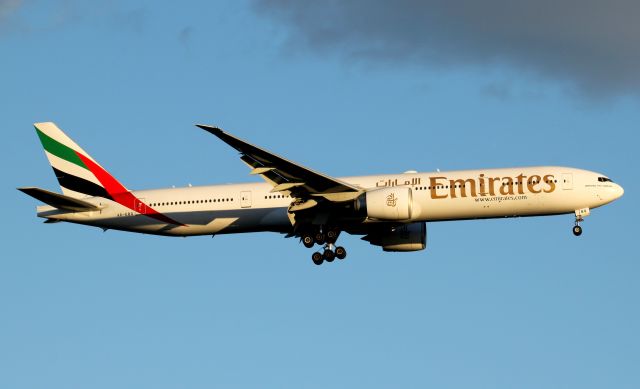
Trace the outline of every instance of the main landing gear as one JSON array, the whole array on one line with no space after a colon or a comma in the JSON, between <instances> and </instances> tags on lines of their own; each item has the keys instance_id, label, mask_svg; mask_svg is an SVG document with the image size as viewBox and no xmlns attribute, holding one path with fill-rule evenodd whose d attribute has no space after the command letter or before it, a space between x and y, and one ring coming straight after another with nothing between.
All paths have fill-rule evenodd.
<instances>
[{"instance_id":1,"label":"main landing gear","mask_svg":"<svg viewBox=\"0 0 640 389\"><path fill-rule=\"evenodd\" d=\"M336 246L332 244L328 243L324 247L323 252L317 251L312 254L312 260L315 265L320 265L324 262L333 262L335 258L342 260L346 258L347 253L345 248L341 246Z\"/></svg>"},{"instance_id":2,"label":"main landing gear","mask_svg":"<svg viewBox=\"0 0 640 389\"><path fill-rule=\"evenodd\" d=\"M306 233L302 235L301 240L304 246L311 249L315 244L324 245L323 250L312 253L312 260L315 265L320 265L324 262L333 262L336 257L341 260L346 258L347 253L345 248L341 246L334 246L340 232L336 230L327 230L326 233L319 230L314 233Z\"/></svg>"},{"instance_id":3,"label":"main landing gear","mask_svg":"<svg viewBox=\"0 0 640 389\"><path fill-rule=\"evenodd\" d=\"M575 211L575 223L573 228L572 231L575 236L580 236L582 233L582 228L580 225L581 222L584 221L584 217L588 216L590 213L589 208L584 208Z\"/></svg>"}]
</instances>

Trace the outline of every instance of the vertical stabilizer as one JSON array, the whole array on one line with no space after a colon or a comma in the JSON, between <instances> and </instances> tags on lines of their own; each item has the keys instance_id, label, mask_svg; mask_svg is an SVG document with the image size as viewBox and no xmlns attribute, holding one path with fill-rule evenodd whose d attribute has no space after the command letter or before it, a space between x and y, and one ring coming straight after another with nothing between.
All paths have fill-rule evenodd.
<instances>
[{"instance_id":1,"label":"vertical stabilizer","mask_svg":"<svg viewBox=\"0 0 640 389\"><path fill-rule=\"evenodd\" d=\"M103 168L87 153L52 122L34 123L37 134L44 148L47 157L53 169L65 196L79 199L94 196L98 196L113 199L115 195L126 192L126 188L121 184Z\"/></svg>"}]
</instances>

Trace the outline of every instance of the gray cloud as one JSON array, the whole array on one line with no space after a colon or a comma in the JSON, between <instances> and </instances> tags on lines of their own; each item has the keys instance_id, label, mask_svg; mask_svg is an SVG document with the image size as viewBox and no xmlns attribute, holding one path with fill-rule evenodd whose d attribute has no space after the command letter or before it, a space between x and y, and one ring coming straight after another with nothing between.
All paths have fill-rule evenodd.
<instances>
[{"instance_id":1,"label":"gray cloud","mask_svg":"<svg viewBox=\"0 0 640 389\"><path fill-rule=\"evenodd\" d=\"M483 86L480 90L481 94L485 96L494 98L500 100L507 100L513 98L513 92L508 84L495 82L491 82Z\"/></svg>"},{"instance_id":2,"label":"gray cloud","mask_svg":"<svg viewBox=\"0 0 640 389\"><path fill-rule=\"evenodd\" d=\"M189 26L186 26L179 31L178 35L178 39L181 44L186 47L188 47L190 42L193 31L193 27Z\"/></svg>"},{"instance_id":3,"label":"gray cloud","mask_svg":"<svg viewBox=\"0 0 640 389\"><path fill-rule=\"evenodd\" d=\"M90 3L79 0L0 0L0 32L41 33L79 23L87 22L98 23L116 28L121 31L131 32L139 34L143 33L148 19L148 13L147 8L125 9L110 1ZM26 9L21 14L20 9Z\"/></svg>"},{"instance_id":4,"label":"gray cloud","mask_svg":"<svg viewBox=\"0 0 640 389\"><path fill-rule=\"evenodd\" d=\"M114 25L120 28L139 34L143 33L146 27L148 16L148 12L146 8L135 8L137 9L123 10L116 10L110 11L110 19Z\"/></svg>"},{"instance_id":5,"label":"gray cloud","mask_svg":"<svg viewBox=\"0 0 640 389\"><path fill-rule=\"evenodd\" d=\"M483 0L323 0L253 0L253 7L257 13L272 18L288 27L289 42L293 47L309 49L323 53L337 53L342 56L375 63L403 64L433 68L506 68L560 82L590 96L601 97L629 94L640 96L640 2L636 0Z\"/></svg>"},{"instance_id":6,"label":"gray cloud","mask_svg":"<svg viewBox=\"0 0 640 389\"><path fill-rule=\"evenodd\" d=\"M0 0L0 21L1 21L7 17L12 13L17 10L22 3L22 0Z\"/></svg>"},{"instance_id":7,"label":"gray cloud","mask_svg":"<svg viewBox=\"0 0 640 389\"><path fill-rule=\"evenodd\" d=\"M9 25L11 22L11 16L19 9L23 2L22 0L0 0L0 32L2 32L9 29Z\"/></svg>"}]
</instances>

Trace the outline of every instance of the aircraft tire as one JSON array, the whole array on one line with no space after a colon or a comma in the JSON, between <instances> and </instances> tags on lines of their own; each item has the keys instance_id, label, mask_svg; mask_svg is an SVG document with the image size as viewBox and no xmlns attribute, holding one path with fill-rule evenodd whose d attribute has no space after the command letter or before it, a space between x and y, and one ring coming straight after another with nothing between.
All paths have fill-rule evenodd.
<instances>
[{"instance_id":1,"label":"aircraft tire","mask_svg":"<svg viewBox=\"0 0 640 389\"><path fill-rule=\"evenodd\" d=\"M334 258L335 259L335 252L329 249L325 249L323 255L323 259L328 262L333 262Z\"/></svg>"},{"instance_id":2,"label":"aircraft tire","mask_svg":"<svg viewBox=\"0 0 640 389\"><path fill-rule=\"evenodd\" d=\"M303 236L302 234L302 239L303 245L307 248L311 248L313 247L315 243L314 238L312 235L308 234L304 234Z\"/></svg>"},{"instance_id":3,"label":"aircraft tire","mask_svg":"<svg viewBox=\"0 0 640 389\"><path fill-rule=\"evenodd\" d=\"M335 254L338 259L342 260L346 258L347 253L345 248L341 246L338 246L335 250Z\"/></svg>"},{"instance_id":4,"label":"aircraft tire","mask_svg":"<svg viewBox=\"0 0 640 389\"><path fill-rule=\"evenodd\" d=\"M323 262L324 261L323 256L320 252L314 252L312 255L312 260L315 265L321 265Z\"/></svg>"},{"instance_id":5,"label":"aircraft tire","mask_svg":"<svg viewBox=\"0 0 640 389\"><path fill-rule=\"evenodd\" d=\"M580 236L582 233L582 227L578 225L574 226L572 231L575 236Z\"/></svg>"}]
</instances>

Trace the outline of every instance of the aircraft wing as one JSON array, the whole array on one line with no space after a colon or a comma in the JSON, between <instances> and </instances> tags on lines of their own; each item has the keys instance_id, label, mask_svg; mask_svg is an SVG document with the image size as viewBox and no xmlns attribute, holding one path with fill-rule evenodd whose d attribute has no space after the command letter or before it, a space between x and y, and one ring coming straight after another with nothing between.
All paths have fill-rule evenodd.
<instances>
[{"instance_id":1,"label":"aircraft wing","mask_svg":"<svg viewBox=\"0 0 640 389\"><path fill-rule=\"evenodd\" d=\"M323 197L330 201L345 201L353 199L363 192L362 188L344 182L334 178L312 170L268 151L260 148L223 131L217 127L197 124L197 126L209 132L240 152L242 160L252 168L251 174L258 174L274 186L271 192L291 192L294 196L304 199L310 199L314 197Z\"/></svg>"}]
</instances>

